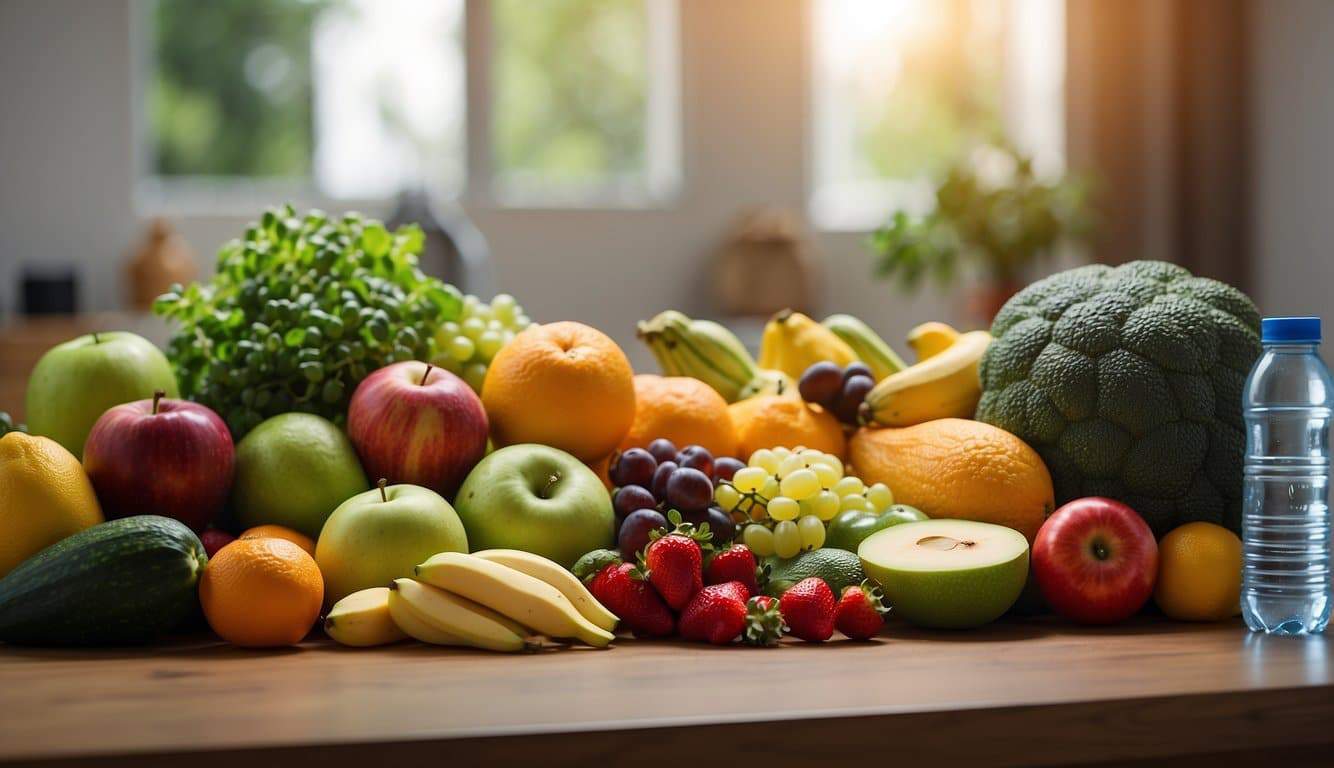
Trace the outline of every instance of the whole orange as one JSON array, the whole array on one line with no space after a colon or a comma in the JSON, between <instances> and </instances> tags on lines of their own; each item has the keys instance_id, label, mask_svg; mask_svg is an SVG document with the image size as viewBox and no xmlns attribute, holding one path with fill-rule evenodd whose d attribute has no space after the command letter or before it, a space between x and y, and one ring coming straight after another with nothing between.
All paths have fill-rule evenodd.
<instances>
[{"instance_id":1,"label":"whole orange","mask_svg":"<svg viewBox=\"0 0 1334 768\"><path fill-rule=\"evenodd\" d=\"M306 535L287 527L274 524L267 524L250 528L240 534L239 539L268 538L274 538L286 540L296 544L313 557L315 553L315 541Z\"/></svg>"},{"instance_id":2,"label":"whole orange","mask_svg":"<svg viewBox=\"0 0 1334 768\"><path fill-rule=\"evenodd\" d=\"M319 616L323 600L323 579L314 559L295 543L280 538L253 538L238 540L222 548L206 565L199 585L199 595L204 614L213 631L228 642L245 647L268 647L294 645L303 639Z\"/></svg>"},{"instance_id":3,"label":"whole orange","mask_svg":"<svg viewBox=\"0 0 1334 768\"><path fill-rule=\"evenodd\" d=\"M738 438L730 420L727 401L712 387L693 377L666 377L648 374L634 376L636 407L634 422L620 445L620 450L635 447L646 448L654 439L667 438L680 448L693 444L702 445L715 456L735 456Z\"/></svg>"},{"instance_id":4,"label":"whole orange","mask_svg":"<svg viewBox=\"0 0 1334 768\"><path fill-rule=\"evenodd\" d=\"M519 443L539 443L567 451L586 463L594 463L614 451L630 428L635 416L635 397L632 367L622 350L609 337L594 328L575 322L560 322L527 328L499 351L491 363L483 385L482 398L490 423L493 442L497 448Z\"/></svg>"},{"instance_id":5,"label":"whole orange","mask_svg":"<svg viewBox=\"0 0 1334 768\"><path fill-rule=\"evenodd\" d=\"M790 448L803 447L815 449L844 458L846 453L846 442L842 426L832 415L818 406L809 404L797 398L777 395L762 395L737 402L729 406L729 413L738 441L737 457L745 462L754 451L763 448L785 447Z\"/></svg>"}]
</instances>

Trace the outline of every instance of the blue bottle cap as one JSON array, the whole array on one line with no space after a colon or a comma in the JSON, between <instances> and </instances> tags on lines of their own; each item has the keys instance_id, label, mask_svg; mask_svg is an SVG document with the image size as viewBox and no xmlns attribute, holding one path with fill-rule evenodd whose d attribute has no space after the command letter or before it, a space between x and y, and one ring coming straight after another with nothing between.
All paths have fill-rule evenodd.
<instances>
[{"instance_id":1,"label":"blue bottle cap","mask_svg":"<svg viewBox=\"0 0 1334 768\"><path fill-rule=\"evenodd\" d=\"M1306 316L1302 317L1281 317L1263 318L1261 324L1261 338L1263 343L1319 343L1321 339L1321 321L1319 317Z\"/></svg>"}]
</instances>

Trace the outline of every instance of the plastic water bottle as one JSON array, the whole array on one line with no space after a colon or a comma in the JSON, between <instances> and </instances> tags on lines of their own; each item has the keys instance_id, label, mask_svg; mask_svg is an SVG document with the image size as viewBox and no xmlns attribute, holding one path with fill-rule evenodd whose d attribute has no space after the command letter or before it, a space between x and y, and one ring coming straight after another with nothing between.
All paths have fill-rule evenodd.
<instances>
[{"instance_id":1,"label":"plastic water bottle","mask_svg":"<svg viewBox=\"0 0 1334 768\"><path fill-rule=\"evenodd\" d=\"M1295 635L1323 632L1329 620L1331 608L1329 483L1330 470L1329 433L1334 395L1330 374L1316 351L1321 338L1320 319L1315 317L1266 318L1262 322L1263 352L1249 376L1243 394L1243 413L1247 430L1243 500L1243 569L1242 614L1250 629L1274 634Z\"/></svg>"}]
</instances>

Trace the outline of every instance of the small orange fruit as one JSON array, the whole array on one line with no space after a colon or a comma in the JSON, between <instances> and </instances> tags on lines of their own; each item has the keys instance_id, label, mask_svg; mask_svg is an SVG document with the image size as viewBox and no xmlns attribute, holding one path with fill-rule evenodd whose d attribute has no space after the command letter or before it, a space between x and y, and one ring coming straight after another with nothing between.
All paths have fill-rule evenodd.
<instances>
[{"instance_id":1,"label":"small orange fruit","mask_svg":"<svg viewBox=\"0 0 1334 768\"><path fill-rule=\"evenodd\" d=\"M323 579L314 559L295 543L281 538L251 538L238 540L222 548L208 563L201 578L199 595L204 614L213 631L228 642L245 647L271 647L297 644L305 637L319 616L323 601Z\"/></svg>"},{"instance_id":2,"label":"small orange fruit","mask_svg":"<svg viewBox=\"0 0 1334 768\"><path fill-rule=\"evenodd\" d=\"M519 443L539 443L567 451L586 463L595 463L613 452L627 433L635 417L635 397L632 367L622 350L609 337L594 328L575 322L560 322L527 328L499 351L491 363L482 390L482 398L491 427L492 438L497 448Z\"/></svg>"},{"instance_id":3,"label":"small orange fruit","mask_svg":"<svg viewBox=\"0 0 1334 768\"><path fill-rule=\"evenodd\" d=\"M648 374L634 376L636 407L634 422L619 447L621 451L633 447L645 448L655 439L666 438L681 448L694 444L702 445L715 456L735 456L738 440L728 413L727 401L713 388L693 377L666 377Z\"/></svg>"},{"instance_id":4,"label":"small orange fruit","mask_svg":"<svg viewBox=\"0 0 1334 768\"><path fill-rule=\"evenodd\" d=\"M1191 522L1173 529L1159 541L1159 573L1154 596L1156 604L1170 618L1186 621L1219 621L1235 616L1240 612L1240 594L1242 583L1242 543L1238 536L1227 528L1209 522Z\"/></svg>"},{"instance_id":5,"label":"small orange fruit","mask_svg":"<svg viewBox=\"0 0 1334 768\"><path fill-rule=\"evenodd\" d=\"M744 461L756 450L764 448L803 446L845 458L846 444L842 426L832 415L818 406L808 404L797 398L778 395L763 395L740 401L729 406L729 412L738 440L737 457Z\"/></svg>"},{"instance_id":6,"label":"small orange fruit","mask_svg":"<svg viewBox=\"0 0 1334 768\"><path fill-rule=\"evenodd\" d=\"M314 556L316 543L309 537L288 527L274 524L266 524L253 527L241 533L238 539L268 538L274 538L286 540L298 545L310 555Z\"/></svg>"}]
</instances>

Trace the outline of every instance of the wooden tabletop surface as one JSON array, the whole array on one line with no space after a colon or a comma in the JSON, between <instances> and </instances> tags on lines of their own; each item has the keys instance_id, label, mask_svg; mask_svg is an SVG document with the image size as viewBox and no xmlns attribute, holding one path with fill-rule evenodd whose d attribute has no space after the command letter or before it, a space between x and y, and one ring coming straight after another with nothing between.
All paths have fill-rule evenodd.
<instances>
[{"instance_id":1,"label":"wooden tabletop surface","mask_svg":"<svg viewBox=\"0 0 1334 768\"><path fill-rule=\"evenodd\" d=\"M199 640L140 650L47 650L0 647L0 762L50 760L147 766L189 761L191 765L344 764L414 764L448 755L452 764L596 765L602 763L698 766L740 750L749 764L807 764L866 757L927 758L930 765L1045 764L1118 761L1334 742L1334 679L1329 638L1272 638L1250 634L1238 623L1195 626L1147 618L1112 629L1084 629L1051 620L1009 620L972 633L925 632L894 624L874 643L787 644L772 650L624 640L609 650L559 648L530 655L501 655L407 644L371 650L344 649L318 639L298 649L255 652Z\"/></svg>"}]
</instances>

